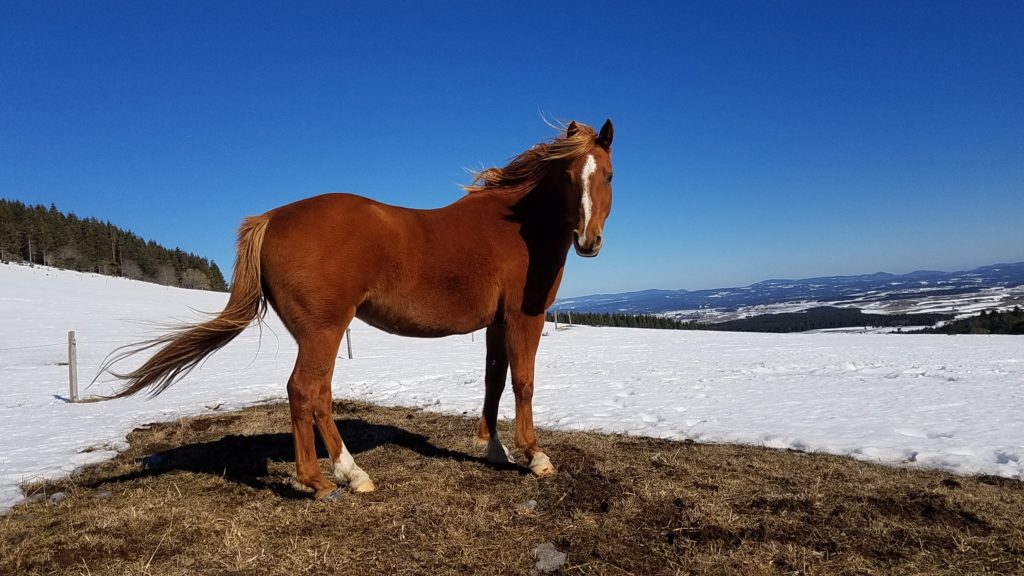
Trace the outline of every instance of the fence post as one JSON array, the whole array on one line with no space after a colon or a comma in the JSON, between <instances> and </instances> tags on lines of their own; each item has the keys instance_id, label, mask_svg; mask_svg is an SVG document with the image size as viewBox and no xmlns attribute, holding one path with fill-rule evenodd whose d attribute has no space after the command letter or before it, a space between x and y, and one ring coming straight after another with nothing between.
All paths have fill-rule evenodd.
<instances>
[{"instance_id":1,"label":"fence post","mask_svg":"<svg viewBox=\"0 0 1024 576\"><path fill-rule=\"evenodd\" d=\"M572 326L571 311L570 309L568 312L567 310L568 320L568 326Z\"/></svg>"},{"instance_id":2,"label":"fence post","mask_svg":"<svg viewBox=\"0 0 1024 576\"><path fill-rule=\"evenodd\" d=\"M558 312L554 310L553 314L554 318L554 328L557 332L558 328Z\"/></svg>"},{"instance_id":3,"label":"fence post","mask_svg":"<svg viewBox=\"0 0 1024 576\"><path fill-rule=\"evenodd\" d=\"M351 359L353 358L352 346L351 337L351 329L346 327L346 332L345 337L347 345L348 358Z\"/></svg>"},{"instance_id":4,"label":"fence post","mask_svg":"<svg viewBox=\"0 0 1024 576\"><path fill-rule=\"evenodd\" d=\"M77 345L75 335L75 331L68 331L68 346L70 398L71 402L78 402L79 398L77 376Z\"/></svg>"}]
</instances>

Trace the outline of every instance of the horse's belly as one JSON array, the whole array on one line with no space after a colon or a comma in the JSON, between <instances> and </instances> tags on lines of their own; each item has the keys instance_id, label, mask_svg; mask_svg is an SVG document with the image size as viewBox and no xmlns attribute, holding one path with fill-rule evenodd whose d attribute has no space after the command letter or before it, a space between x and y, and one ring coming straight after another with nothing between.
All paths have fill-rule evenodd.
<instances>
[{"instance_id":1,"label":"horse's belly","mask_svg":"<svg viewBox=\"0 0 1024 576\"><path fill-rule=\"evenodd\" d=\"M390 333L406 336L419 337L441 337L456 334L465 334L485 327L493 323L496 317L497 303L496 298L493 303L455 298L383 298L368 300L358 307L356 316L368 324Z\"/></svg>"}]
</instances>

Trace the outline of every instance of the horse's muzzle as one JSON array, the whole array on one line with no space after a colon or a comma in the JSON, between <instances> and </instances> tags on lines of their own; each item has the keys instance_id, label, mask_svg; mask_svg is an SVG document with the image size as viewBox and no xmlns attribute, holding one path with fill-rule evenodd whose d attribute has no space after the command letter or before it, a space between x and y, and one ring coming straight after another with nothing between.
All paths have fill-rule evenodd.
<instances>
[{"instance_id":1,"label":"horse's muzzle","mask_svg":"<svg viewBox=\"0 0 1024 576\"><path fill-rule=\"evenodd\" d=\"M603 244L603 239L601 235L597 235L593 243L588 247L582 245L580 241L580 236L578 231L573 231L573 244L577 254L582 257L592 258L597 256Z\"/></svg>"}]
</instances>

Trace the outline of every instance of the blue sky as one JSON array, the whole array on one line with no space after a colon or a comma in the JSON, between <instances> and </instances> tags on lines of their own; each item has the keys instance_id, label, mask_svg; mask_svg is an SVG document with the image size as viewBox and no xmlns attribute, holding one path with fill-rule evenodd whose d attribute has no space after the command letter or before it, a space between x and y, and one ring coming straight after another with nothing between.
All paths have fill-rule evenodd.
<instances>
[{"instance_id":1,"label":"blue sky","mask_svg":"<svg viewBox=\"0 0 1024 576\"><path fill-rule=\"evenodd\" d=\"M227 271L232 265L234 232L243 216L326 191L350 191L402 206L438 207L458 199L469 169L499 164L552 133L540 116L599 125L606 117L615 121L615 200L600 258L586 261L571 255L561 296L658 288L698 289L749 284L767 278L964 268L1024 259L1024 2L437 2L314 3L186 2L7 2L0 5L0 197L59 206L62 210L112 221L149 239L211 257Z\"/></svg>"}]
</instances>

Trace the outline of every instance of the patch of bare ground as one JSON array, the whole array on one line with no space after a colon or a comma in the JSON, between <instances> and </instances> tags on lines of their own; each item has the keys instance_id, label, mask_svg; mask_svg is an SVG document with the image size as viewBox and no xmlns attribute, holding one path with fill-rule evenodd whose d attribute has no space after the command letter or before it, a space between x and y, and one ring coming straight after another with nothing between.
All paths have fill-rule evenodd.
<instances>
[{"instance_id":1,"label":"patch of bare ground","mask_svg":"<svg viewBox=\"0 0 1024 576\"><path fill-rule=\"evenodd\" d=\"M535 574L534 549L546 541L568 556L560 572L571 574L1024 574L1024 491L1020 482L986 477L968 477L873 465L840 457L728 445L709 445L600 434L539 431L542 444L560 470L556 477L538 480L519 467L496 468L484 462L471 441L476 419L339 401L334 410L348 447L375 481L378 491L319 503L293 481L293 453L286 405L266 405L228 414L185 419L132 432L129 449L112 461L84 469L68 479L29 486L32 492L67 496L22 504L0 519L0 574ZM511 438L509 422L501 423L503 438Z\"/></svg>"}]
</instances>

